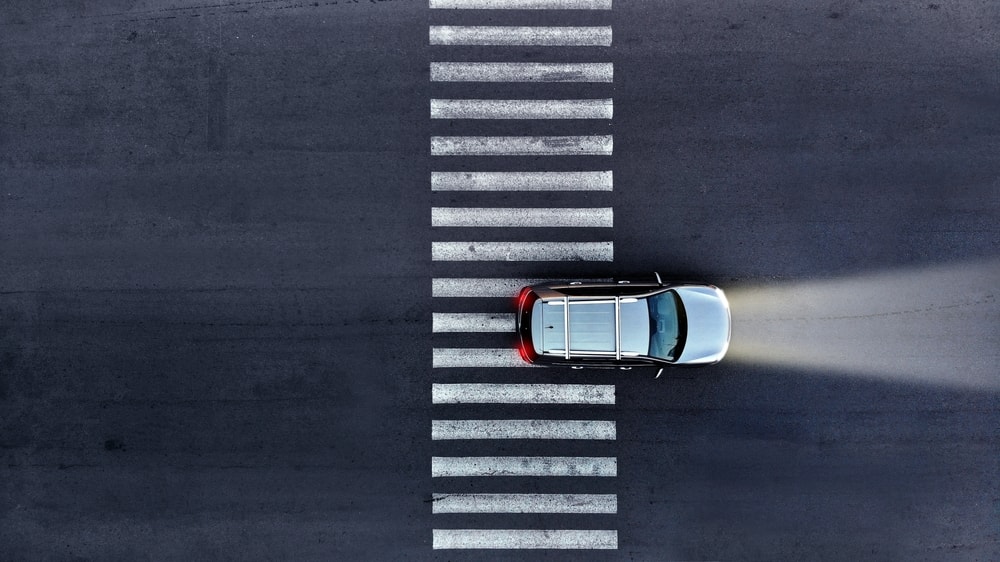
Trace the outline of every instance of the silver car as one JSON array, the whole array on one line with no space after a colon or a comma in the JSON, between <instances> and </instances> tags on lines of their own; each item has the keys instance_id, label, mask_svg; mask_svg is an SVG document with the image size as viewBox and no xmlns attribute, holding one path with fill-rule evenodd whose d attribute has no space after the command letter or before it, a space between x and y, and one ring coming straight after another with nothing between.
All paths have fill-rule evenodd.
<instances>
[{"instance_id":1,"label":"silver car","mask_svg":"<svg viewBox=\"0 0 1000 562\"><path fill-rule=\"evenodd\" d=\"M731 316L728 302L722 290L712 285L697 283L664 282L657 273L649 282L568 282L541 284L523 288L518 296L517 328L520 355L531 364L630 369L641 366L704 365L720 362L728 350L731 333Z\"/></svg>"}]
</instances>

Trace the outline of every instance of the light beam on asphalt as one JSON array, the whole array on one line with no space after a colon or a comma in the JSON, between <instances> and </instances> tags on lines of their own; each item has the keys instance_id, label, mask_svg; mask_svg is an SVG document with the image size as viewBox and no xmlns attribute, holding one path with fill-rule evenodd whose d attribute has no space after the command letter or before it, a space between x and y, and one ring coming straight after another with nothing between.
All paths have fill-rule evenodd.
<instances>
[{"instance_id":1,"label":"light beam on asphalt","mask_svg":"<svg viewBox=\"0 0 1000 562\"><path fill-rule=\"evenodd\" d=\"M732 309L732 343L726 360L762 365L775 365L911 382L960 387L1000 389L1000 313L1000 259L946 265L921 267L829 279L728 288L726 292Z\"/></svg>"}]
</instances>

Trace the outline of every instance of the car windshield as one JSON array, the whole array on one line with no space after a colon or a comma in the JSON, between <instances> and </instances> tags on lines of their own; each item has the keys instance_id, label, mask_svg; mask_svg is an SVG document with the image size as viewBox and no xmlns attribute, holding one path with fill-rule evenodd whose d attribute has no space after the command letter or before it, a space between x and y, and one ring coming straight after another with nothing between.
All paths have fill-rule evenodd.
<instances>
[{"instance_id":1,"label":"car windshield","mask_svg":"<svg viewBox=\"0 0 1000 562\"><path fill-rule=\"evenodd\" d=\"M683 307L678 296L673 289L647 298L650 321L650 332L649 355L658 358L674 362L680 354L684 343L685 320Z\"/></svg>"}]
</instances>

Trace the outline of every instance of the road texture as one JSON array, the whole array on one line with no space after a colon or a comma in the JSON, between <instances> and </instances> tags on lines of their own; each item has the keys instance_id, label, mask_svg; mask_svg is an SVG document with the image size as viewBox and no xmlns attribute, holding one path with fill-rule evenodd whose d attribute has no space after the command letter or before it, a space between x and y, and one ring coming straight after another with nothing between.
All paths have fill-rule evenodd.
<instances>
[{"instance_id":1,"label":"road texture","mask_svg":"<svg viewBox=\"0 0 1000 562\"><path fill-rule=\"evenodd\" d=\"M0 556L12 560L330 559L919 560L990 560L1000 557L1000 286L1000 6L990 1L619 2L609 11L434 11L422 0L297 3L283 0L166 3L117 0L103 3L13 2L0 7ZM434 349L503 347L505 334L433 333L436 314L495 314L483 325L502 326L510 299L432 297L432 278L591 278L652 272L715 283L730 294L735 324L730 358L715 367L666 374L525 369L433 369ZM537 444L522 439L434 441L431 431L472 431L442 421L478 418L601 421L602 440L544 440L545 456L617 459L613 478L489 476L486 492L563 494L593 510L583 514L432 513L432 503L463 511L463 498L439 499L440 491L482 493L484 477L432 477L432 457L537 455ZM430 172L527 169L614 171L613 190L585 192L571 202L552 192L432 193ZM431 62L613 62L614 80L573 91L568 84L440 84L431 81ZM532 98L613 100L613 120L430 120L430 98ZM430 46L429 25L612 26L611 47ZM614 402L499 406L434 405L433 385L476 382L614 385ZM432 529L566 529L616 531L615 550L434 550ZM589 156L431 156L431 136L613 135L613 154L602 139ZM469 241L613 243L613 261L525 261L469 263L433 257L431 245ZM613 227L572 222L552 228L463 227L443 208L613 208Z\"/></svg>"}]
</instances>

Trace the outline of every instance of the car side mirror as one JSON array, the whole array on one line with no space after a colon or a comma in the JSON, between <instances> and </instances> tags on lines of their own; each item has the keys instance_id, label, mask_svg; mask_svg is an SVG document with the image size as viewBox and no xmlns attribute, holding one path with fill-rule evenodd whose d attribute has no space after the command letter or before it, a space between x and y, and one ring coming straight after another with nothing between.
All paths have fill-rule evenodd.
<instances>
[{"instance_id":1,"label":"car side mirror","mask_svg":"<svg viewBox=\"0 0 1000 562\"><path fill-rule=\"evenodd\" d=\"M657 375L653 378L657 379L661 376L664 370L664 367L661 367L658 372Z\"/></svg>"}]
</instances>

